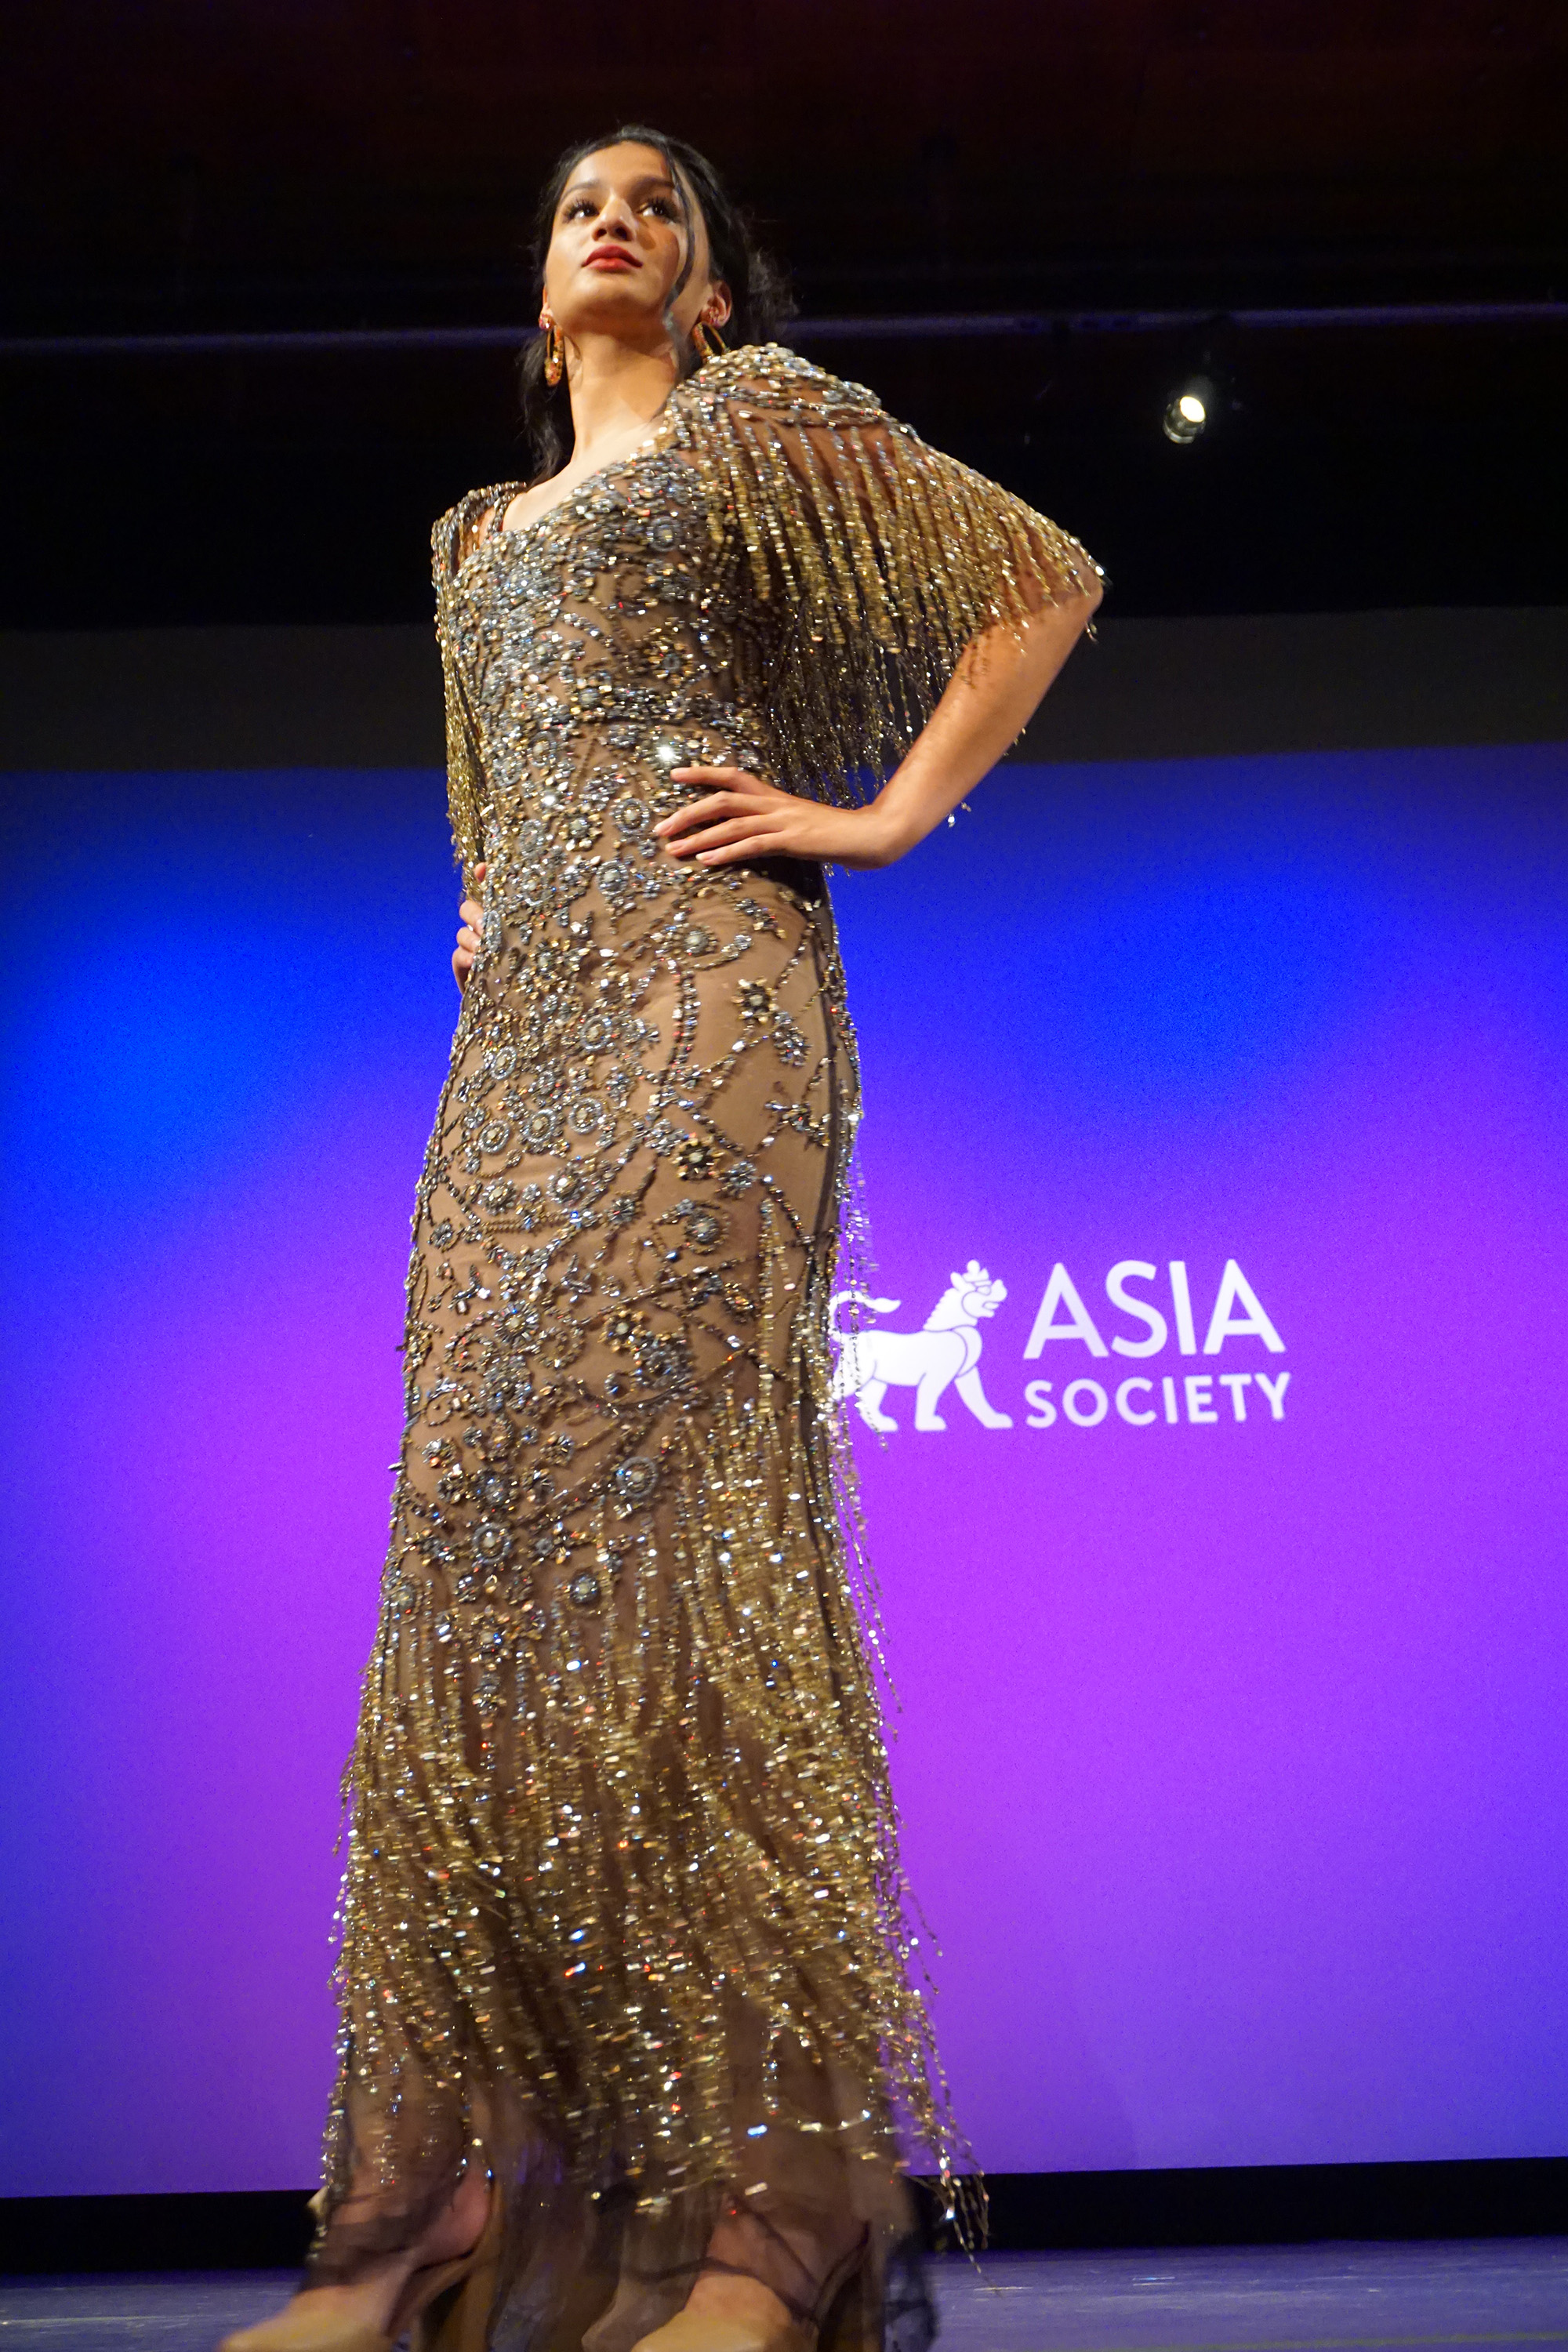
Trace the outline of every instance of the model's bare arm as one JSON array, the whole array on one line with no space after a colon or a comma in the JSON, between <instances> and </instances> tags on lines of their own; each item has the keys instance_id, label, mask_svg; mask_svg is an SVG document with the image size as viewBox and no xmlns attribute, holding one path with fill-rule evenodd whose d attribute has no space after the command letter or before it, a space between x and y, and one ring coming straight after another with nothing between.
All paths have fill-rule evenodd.
<instances>
[{"instance_id":1,"label":"model's bare arm","mask_svg":"<svg viewBox=\"0 0 1568 2352\"><path fill-rule=\"evenodd\" d=\"M1002 624L982 634L965 650L929 722L872 803L853 811L828 808L783 790L741 769L696 766L674 771L678 780L715 787L655 826L671 854L712 866L763 856L793 856L867 869L893 863L931 832L993 766L1019 734L1065 662L1100 602L1098 591L1040 608L1021 634Z\"/></svg>"},{"instance_id":2,"label":"model's bare arm","mask_svg":"<svg viewBox=\"0 0 1568 2352\"><path fill-rule=\"evenodd\" d=\"M1021 638L1006 625L994 627L969 645L929 722L868 811L888 846L884 863L901 856L936 828L1016 740L1061 669L1100 603L1099 591L1041 608Z\"/></svg>"}]
</instances>

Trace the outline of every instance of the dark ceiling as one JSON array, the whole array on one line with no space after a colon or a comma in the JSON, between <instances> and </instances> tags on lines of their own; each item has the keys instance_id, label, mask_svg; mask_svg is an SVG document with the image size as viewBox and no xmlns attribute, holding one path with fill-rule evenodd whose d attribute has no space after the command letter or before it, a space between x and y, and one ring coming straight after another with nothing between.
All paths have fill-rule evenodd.
<instances>
[{"instance_id":1,"label":"dark ceiling","mask_svg":"<svg viewBox=\"0 0 1568 2352\"><path fill-rule=\"evenodd\" d=\"M475 0L56 0L11 9L3 176L13 258L0 373L8 407L10 526L31 554L6 580L9 625L72 625L155 620L405 618L425 609L427 520L468 483L519 472L506 352L222 350L184 355L17 351L18 339L503 324L524 316L521 250L532 190L564 141L633 114L697 141L724 166L790 267L806 316L1537 303L1568 294L1568 12L1560 0L813 0L571 11ZM1381 604L1568 601L1562 549L1563 322L1519 320L1299 329L1221 323L1215 346L1240 406L1189 450L1162 439L1159 410L1197 343L1179 330L812 343L823 362L868 380L926 433L1049 506L1108 562L1122 610L1281 609Z\"/></svg>"}]
</instances>

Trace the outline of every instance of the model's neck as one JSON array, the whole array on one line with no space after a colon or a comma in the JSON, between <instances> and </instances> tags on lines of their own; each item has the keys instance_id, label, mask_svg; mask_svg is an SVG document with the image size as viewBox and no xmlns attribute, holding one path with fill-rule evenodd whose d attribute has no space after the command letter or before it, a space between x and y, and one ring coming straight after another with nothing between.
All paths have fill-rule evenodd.
<instances>
[{"instance_id":1,"label":"model's neck","mask_svg":"<svg viewBox=\"0 0 1568 2352\"><path fill-rule=\"evenodd\" d=\"M589 335L575 345L568 359L568 382L574 436L573 465L592 464L600 450L612 451L631 436L639 436L663 408L676 380L675 360L661 323L643 344L605 335Z\"/></svg>"}]
</instances>

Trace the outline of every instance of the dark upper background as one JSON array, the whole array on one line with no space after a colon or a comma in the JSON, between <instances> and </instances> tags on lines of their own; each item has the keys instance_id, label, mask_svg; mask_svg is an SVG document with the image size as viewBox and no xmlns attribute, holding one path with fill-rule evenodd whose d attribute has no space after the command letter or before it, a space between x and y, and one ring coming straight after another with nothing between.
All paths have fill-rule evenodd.
<instances>
[{"instance_id":1,"label":"dark upper background","mask_svg":"<svg viewBox=\"0 0 1568 2352\"><path fill-rule=\"evenodd\" d=\"M1560 0L707 0L611 8L479 0L30 0L9 12L1 173L11 255L4 338L485 324L525 317L521 249L533 190L565 141L635 114L704 145L751 202L809 315L1529 301L1568 295L1568 10ZM1190 449L1162 438L1159 411L1191 353L1181 333L1068 332L802 345L1080 532L1114 577L1115 612L1159 614L1565 602L1562 323L1221 329L1217 349L1241 406ZM502 351L41 357L0 348L6 423L5 625L50 628L172 622L403 620L426 614L428 521L464 488L519 472L510 361Z\"/></svg>"}]
</instances>

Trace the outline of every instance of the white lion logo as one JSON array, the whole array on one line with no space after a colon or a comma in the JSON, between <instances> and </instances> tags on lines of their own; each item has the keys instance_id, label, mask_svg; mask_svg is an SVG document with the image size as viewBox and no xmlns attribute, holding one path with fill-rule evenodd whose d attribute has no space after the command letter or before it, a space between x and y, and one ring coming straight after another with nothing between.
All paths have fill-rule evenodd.
<instances>
[{"instance_id":1,"label":"white lion logo","mask_svg":"<svg viewBox=\"0 0 1568 2352\"><path fill-rule=\"evenodd\" d=\"M911 1386L917 1390L914 1427L920 1431L942 1432L947 1425L935 1408L951 1383L974 1416L986 1428L1011 1428L1011 1417L992 1408L984 1392L977 1366L983 1344L977 1323L991 1317L1007 1295L1005 1286L972 1258L963 1272L952 1274L950 1286L919 1332L899 1333L882 1329L842 1331L836 1318L841 1307L851 1300L879 1315L897 1310L900 1301L871 1297L858 1289L836 1294L830 1305L830 1328L840 1348L830 1392L835 1405L853 1395L863 1420L874 1429L891 1433L900 1425L880 1410L889 1385Z\"/></svg>"}]
</instances>

